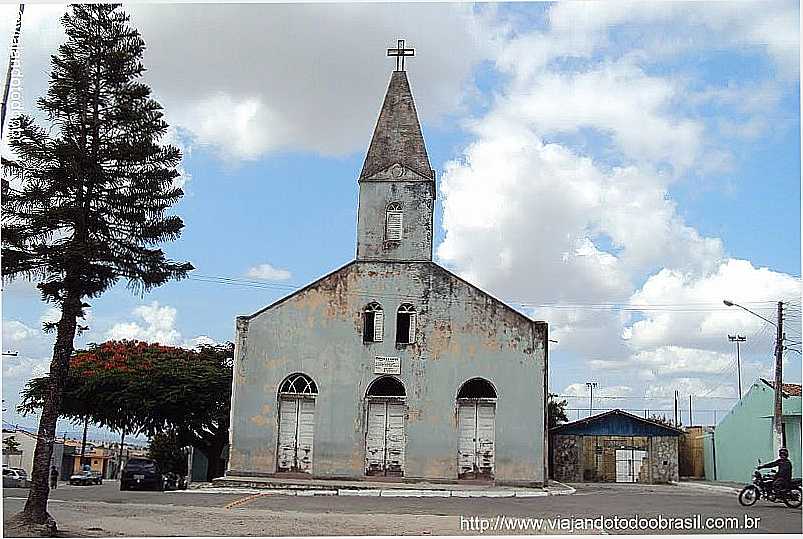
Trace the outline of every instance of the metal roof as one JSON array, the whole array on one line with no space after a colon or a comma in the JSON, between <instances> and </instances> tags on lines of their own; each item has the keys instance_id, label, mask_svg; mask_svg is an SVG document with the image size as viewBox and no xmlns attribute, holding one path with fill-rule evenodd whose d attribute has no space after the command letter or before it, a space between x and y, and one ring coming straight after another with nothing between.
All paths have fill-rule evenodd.
<instances>
[{"instance_id":1,"label":"metal roof","mask_svg":"<svg viewBox=\"0 0 803 539\"><path fill-rule=\"evenodd\" d=\"M567 434L604 436L608 435L619 436L678 436L685 434L683 430L663 424L653 420L647 419L616 409L551 428L550 434Z\"/></svg>"}]
</instances>

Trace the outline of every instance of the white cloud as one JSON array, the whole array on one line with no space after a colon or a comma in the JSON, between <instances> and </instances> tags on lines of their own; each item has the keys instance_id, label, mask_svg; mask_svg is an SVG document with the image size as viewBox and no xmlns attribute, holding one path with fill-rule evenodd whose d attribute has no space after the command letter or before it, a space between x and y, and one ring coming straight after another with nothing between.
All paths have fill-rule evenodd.
<instances>
[{"instance_id":1,"label":"white cloud","mask_svg":"<svg viewBox=\"0 0 803 539\"><path fill-rule=\"evenodd\" d=\"M200 335L191 339L185 340L181 345L182 348L190 349L194 349L202 345L216 345L223 344L208 336L204 335Z\"/></svg>"},{"instance_id":2,"label":"white cloud","mask_svg":"<svg viewBox=\"0 0 803 539\"><path fill-rule=\"evenodd\" d=\"M125 339L159 343L166 345L175 345L181 342L181 334L175 326L177 311L174 307L160 305L156 300L149 304L136 307L132 313L142 322L123 322L115 324L109 331L107 335L107 339L121 340Z\"/></svg>"},{"instance_id":3,"label":"white cloud","mask_svg":"<svg viewBox=\"0 0 803 539\"><path fill-rule=\"evenodd\" d=\"M208 335L200 335L190 338L185 338L177 327L177 309L168 305L161 305L158 301L154 301L149 304L137 306L132 312L138 321L120 322L113 325L108 331L105 338L112 340L134 340L193 349L203 344L222 344Z\"/></svg>"},{"instance_id":4,"label":"white cloud","mask_svg":"<svg viewBox=\"0 0 803 539\"><path fill-rule=\"evenodd\" d=\"M438 121L444 114L459 109L465 96L473 91L463 85L474 63L487 54L483 51L489 41L481 9L467 4L444 5L428 4L400 5L389 4L287 5L272 4L204 5L202 10L190 5L128 5L133 24L140 30L148 46L144 63L148 68L147 78L166 110L168 121L189 130L195 137L195 144L215 146L229 159L251 159L274 150L316 151L326 155L341 155L365 149L393 63L384 55L396 35L403 35L420 55L410 61L410 74L421 116L428 121ZM442 35L461 45L459 54L443 46ZM235 55L235 49L250 54Z\"/></svg>"},{"instance_id":5,"label":"white cloud","mask_svg":"<svg viewBox=\"0 0 803 539\"><path fill-rule=\"evenodd\" d=\"M468 123L474 138L459 158L446 163L441 184L445 238L436 251L440 260L501 297L530 303L531 316L550 322L550 336L558 340L557 349L580 356L577 368L604 387L632 387L631 393L665 397L676 389L729 397L736 382L723 384L734 359L727 332L756 334L762 322L721 305L725 297L744 302L799 296L799 280L791 276L729 258L721 238L705 236L685 221L669 190L689 175L705 176L739 166L722 136L747 139L764 136L769 125L778 126L778 107L789 81L726 82L718 86L691 70L665 70L656 60L672 58L697 48L703 52L723 47L764 49L789 74L788 53L797 49L797 31L759 40L754 32L768 21L789 27L768 12L798 15L796 5L735 4L644 3L638 4L561 2L550 7L548 29L523 29L501 45L495 64L508 78L482 116ZM693 305L707 302L706 309L655 309L639 313L616 305ZM745 381L762 370L759 364L747 359L743 371ZM588 395L584 382L567 386L567 394ZM567 376L556 366L555 374L565 382Z\"/></svg>"},{"instance_id":6,"label":"white cloud","mask_svg":"<svg viewBox=\"0 0 803 539\"><path fill-rule=\"evenodd\" d=\"M680 83L667 78L647 75L641 68L626 60L603 64L583 72L565 72L539 71L528 76L514 68L515 81L498 104L498 113L524 119L538 134L575 133L584 128L594 129L611 137L613 142L629 160L671 163L678 170L686 170L697 162L703 150L703 125L700 121L670 113L671 106L684 96Z\"/></svg>"},{"instance_id":7,"label":"white cloud","mask_svg":"<svg viewBox=\"0 0 803 539\"><path fill-rule=\"evenodd\" d=\"M787 274L773 271L767 268L756 268L749 261L730 259L721 263L715 272L701 276L665 269L651 276L631 298L630 305L659 305L684 304L688 306L686 310L653 312L644 313L644 318L626 327L629 345L634 349L642 350L660 346L664 343L673 343L680 346L721 351L731 350L732 346L726 339L727 334L754 334L767 324L760 319L736 307L728 308L723 305L723 300L728 299L752 309L770 320L774 320L774 300L799 298L801 293L800 280Z\"/></svg>"},{"instance_id":8,"label":"white cloud","mask_svg":"<svg viewBox=\"0 0 803 539\"><path fill-rule=\"evenodd\" d=\"M268 263L264 263L256 266L252 267L247 271L246 276L253 278L271 281L284 281L288 280L293 276L289 270L277 268Z\"/></svg>"}]
</instances>

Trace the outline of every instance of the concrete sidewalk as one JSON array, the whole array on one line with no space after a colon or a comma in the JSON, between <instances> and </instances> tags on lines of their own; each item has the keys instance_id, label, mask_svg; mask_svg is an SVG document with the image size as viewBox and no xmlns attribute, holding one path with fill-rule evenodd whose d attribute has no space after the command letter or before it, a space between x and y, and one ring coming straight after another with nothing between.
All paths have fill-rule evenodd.
<instances>
[{"instance_id":1,"label":"concrete sidewalk","mask_svg":"<svg viewBox=\"0 0 803 539\"><path fill-rule=\"evenodd\" d=\"M193 492L210 492L237 491L245 494L252 493L256 495L336 496L395 497L451 497L474 498L535 497L574 494L575 488L551 480L546 488L498 486L490 482L462 483L438 483L422 482L333 480L277 477L249 477L225 476L214 480L212 484L197 484L190 486Z\"/></svg>"}]
</instances>

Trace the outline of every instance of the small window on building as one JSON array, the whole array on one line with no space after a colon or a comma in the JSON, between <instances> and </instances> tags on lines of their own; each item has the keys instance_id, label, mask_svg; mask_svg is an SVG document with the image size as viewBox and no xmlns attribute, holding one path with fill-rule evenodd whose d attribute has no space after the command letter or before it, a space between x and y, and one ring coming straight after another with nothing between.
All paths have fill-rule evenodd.
<instances>
[{"instance_id":1,"label":"small window on building","mask_svg":"<svg viewBox=\"0 0 803 539\"><path fill-rule=\"evenodd\" d=\"M402 238L402 233L403 217L401 204L397 203L392 203L387 206L386 213L386 217L385 240L399 242Z\"/></svg>"},{"instance_id":2,"label":"small window on building","mask_svg":"<svg viewBox=\"0 0 803 539\"><path fill-rule=\"evenodd\" d=\"M399 308L397 314L396 341L398 343L407 344L415 342L416 326L416 315L415 308L410 304L402 304Z\"/></svg>"},{"instance_id":3,"label":"small window on building","mask_svg":"<svg viewBox=\"0 0 803 539\"><path fill-rule=\"evenodd\" d=\"M364 342L382 342L384 331L384 314L381 305L375 302L371 302L364 310L364 321L363 338Z\"/></svg>"}]
</instances>

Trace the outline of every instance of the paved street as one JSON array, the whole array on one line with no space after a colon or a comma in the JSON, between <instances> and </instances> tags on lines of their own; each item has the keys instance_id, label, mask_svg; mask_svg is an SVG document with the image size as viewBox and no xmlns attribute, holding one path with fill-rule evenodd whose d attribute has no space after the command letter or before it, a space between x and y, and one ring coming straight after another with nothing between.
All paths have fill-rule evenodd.
<instances>
[{"instance_id":1,"label":"paved street","mask_svg":"<svg viewBox=\"0 0 803 539\"><path fill-rule=\"evenodd\" d=\"M702 522L709 517L735 517L740 526L744 525L745 515L758 524L758 529L724 529L711 532L801 533L801 511L762 502L747 511L738 505L735 495L679 486L604 485L575 485L578 489L575 495L532 498L460 499L456 498L394 498L319 496L263 496L239 492L119 492L117 482L105 482L102 486L80 487L61 486L52 494L51 510L65 536L156 535L182 536L215 535L391 535L403 534L462 535L479 534L484 525L486 534L535 533L569 533L569 530L516 531L498 527L514 525L507 517L541 518L618 516L623 517L690 517L700 513ZM4 519L22 508L27 490L4 489ZM617 533L612 528L591 531Z\"/></svg>"}]
</instances>

